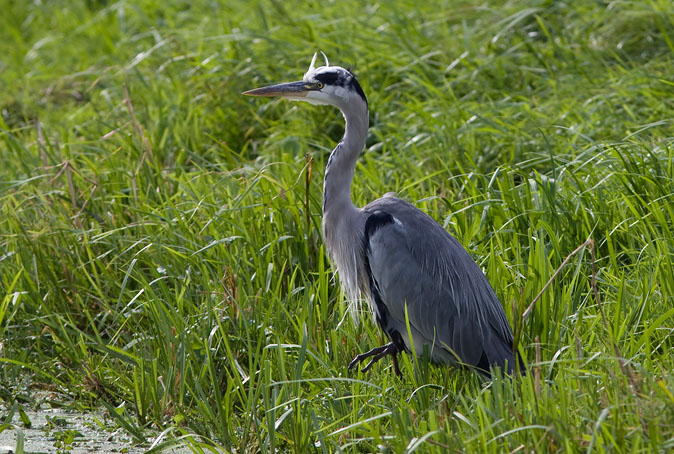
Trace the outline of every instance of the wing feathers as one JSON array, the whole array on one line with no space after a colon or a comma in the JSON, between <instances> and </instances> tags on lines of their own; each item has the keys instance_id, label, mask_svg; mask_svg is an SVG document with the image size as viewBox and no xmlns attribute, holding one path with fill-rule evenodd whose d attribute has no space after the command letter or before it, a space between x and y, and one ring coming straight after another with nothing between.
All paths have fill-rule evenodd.
<instances>
[{"instance_id":1,"label":"wing feathers","mask_svg":"<svg viewBox=\"0 0 674 454\"><path fill-rule=\"evenodd\" d=\"M486 357L487 363L502 366L507 362L512 371L512 332L502 307L484 274L459 242L428 216L413 206L393 197L386 197L371 203L362 210L370 214L365 225L365 240L366 270L370 278L371 288L375 288L380 312L386 311L386 319L379 322L387 333L399 331L408 348L410 347L405 320L406 308L416 351L421 354L424 344L431 346L433 360L440 362L455 362L455 352L465 364L482 367Z\"/></svg>"}]
</instances>

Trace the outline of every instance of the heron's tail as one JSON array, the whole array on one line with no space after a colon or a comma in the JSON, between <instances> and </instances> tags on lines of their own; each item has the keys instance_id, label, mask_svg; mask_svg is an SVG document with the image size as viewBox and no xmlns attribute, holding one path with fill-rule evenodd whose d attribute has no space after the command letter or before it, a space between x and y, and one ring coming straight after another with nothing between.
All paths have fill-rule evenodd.
<instances>
[{"instance_id":1,"label":"heron's tail","mask_svg":"<svg viewBox=\"0 0 674 454\"><path fill-rule=\"evenodd\" d=\"M491 379L491 375L489 372L492 367L499 367L505 373L511 376L517 373L520 375L526 375L527 371L523 360L517 352L513 353L512 342L506 342L495 335L493 341L487 345L479 362L476 367L481 373Z\"/></svg>"}]
</instances>

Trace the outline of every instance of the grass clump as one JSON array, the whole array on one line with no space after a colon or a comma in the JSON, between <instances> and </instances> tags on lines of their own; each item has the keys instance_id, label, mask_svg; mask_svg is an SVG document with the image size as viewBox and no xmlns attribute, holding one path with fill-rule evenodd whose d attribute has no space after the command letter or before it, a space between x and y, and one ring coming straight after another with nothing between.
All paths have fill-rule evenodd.
<instances>
[{"instance_id":1,"label":"grass clump","mask_svg":"<svg viewBox=\"0 0 674 454\"><path fill-rule=\"evenodd\" d=\"M35 389L49 394L51 400L84 410L103 407L140 443L149 443L163 430L157 449L181 442L195 451L278 452L505 452L639 452L668 451L674 444L673 308L674 86L674 16L668 2L433 2L420 5L407 0L386 3L170 2L89 1L12 2L0 23L0 211L0 392L7 403L32 402ZM316 48L357 73L371 104L371 132L354 181L353 198L360 206L392 189L442 222L479 261L504 305L533 373L520 380L497 379L485 385L473 374L402 358L403 380L394 378L385 364L362 376L345 370L351 356L380 342L382 336L366 316L362 324L350 324L320 238L321 176L329 151L342 132L340 114L330 109L244 99L242 90L300 77ZM522 321L522 313L559 268L558 275Z\"/></svg>"}]
</instances>

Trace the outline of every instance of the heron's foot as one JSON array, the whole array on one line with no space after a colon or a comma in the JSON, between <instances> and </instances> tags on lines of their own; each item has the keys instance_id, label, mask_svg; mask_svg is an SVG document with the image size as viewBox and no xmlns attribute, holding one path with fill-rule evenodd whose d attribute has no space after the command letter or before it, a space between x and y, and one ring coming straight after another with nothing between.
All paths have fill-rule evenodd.
<instances>
[{"instance_id":1,"label":"heron's foot","mask_svg":"<svg viewBox=\"0 0 674 454\"><path fill-rule=\"evenodd\" d=\"M387 355L392 355L392 361L395 373L399 376L403 376L402 375L398 366L397 359L398 348L392 342L373 349L365 353L357 355L351 362L348 367L348 371L352 369L358 364L368 358L372 357L368 364L362 369L362 372L367 372L372 366L375 363Z\"/></svg>"}]
</instances>

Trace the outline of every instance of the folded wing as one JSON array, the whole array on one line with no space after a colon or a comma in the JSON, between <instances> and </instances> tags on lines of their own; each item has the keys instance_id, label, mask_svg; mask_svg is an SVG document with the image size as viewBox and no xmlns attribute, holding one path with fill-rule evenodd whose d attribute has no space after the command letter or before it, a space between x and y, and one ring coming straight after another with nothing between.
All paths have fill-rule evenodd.
<instances>
[{"instance_id":1,"label":"folded wing","mask_svg":"<svg viewBox=\"0 0 674 454\"><path fill-rule=\"evenodd\" d=\"M444 363L462 363L486 371L495 364L510 373L514 365L512 349L512 332L502 307L491 286L482 271L458 241L427 215L410 204L393 197L383 197L362 209L369 214L365 236L365 251L373 298L377 317L385 332L394 339L398 334L409 351L412 346L420 354L426 345L434 361ZM406 311L412 337L411 341L406 324Z\"/></svg>"}]
</instances>

